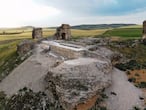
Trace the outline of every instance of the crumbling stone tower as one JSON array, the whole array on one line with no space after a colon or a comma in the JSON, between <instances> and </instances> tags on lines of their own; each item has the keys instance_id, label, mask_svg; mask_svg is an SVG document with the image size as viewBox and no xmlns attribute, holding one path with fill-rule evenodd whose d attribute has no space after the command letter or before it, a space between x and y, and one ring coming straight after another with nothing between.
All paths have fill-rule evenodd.
<instances>
[{"instance_id":1,"label":"crumbling stone tower","mask_svg":"<svg viewBox=\"0 0 146 110\"><path fill-rule=\"evenodd\" d=\"M143 32L142 41L145 45L146 43L146 19L143 23Z\"/></svg>"},{"instance_id":2,"label":"crumbling stone tower","mask_svg":"<svg viewBox=\"0 0 146 110\"><path fill-rule=\"evenodd\" d=\"M143 37L146 38L146 21L144 21L143 24Z\"/></svg>"},{"instance_id":3,"label":"crumbling stone tower","mask_svg":"<svg viewBox=\"0 0 146 110\"><path fill-rule=\"evenodd\" d=\"M33 28L32 35L33 40L34 39L38 39L42 38L43 35L42 28Z\"/></svg>"},{"instance_id":4,"label":"crumbling stone tower","mask_svg":"<svg viewBox=\"0 0 146 110\"><path fill-rule=\"evenodd\" d=\"M62 24L61 26L56 29L56 32L54 36L55 39L59 40L63 39L61 40L67 40L71 38L71 34L70 25L66 24Z\"/></svg>"}]
</instances>

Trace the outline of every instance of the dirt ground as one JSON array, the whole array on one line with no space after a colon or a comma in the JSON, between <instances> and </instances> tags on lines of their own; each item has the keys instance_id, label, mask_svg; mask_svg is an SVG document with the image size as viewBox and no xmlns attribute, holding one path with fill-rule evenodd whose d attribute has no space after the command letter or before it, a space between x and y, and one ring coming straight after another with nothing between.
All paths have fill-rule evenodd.
<instances>
[{"instance_id":1,"label":"dirt ground","mask_svg":"<svg viewBox=\"0 0 146 110\"><path fill-rule=\"evenodd\" d=\"M12 73L7 76L0 84L0 91L4 91L7 95L11 95L15 93L20 89L21 89L26 86L30 88L35 92L42 91L45 89L43 77L47 74L49 70L56 62L55 58L50 56L47 54L42 54L41 51L43 50L40 45L36 48L36 49L33 56L30 57L15 69L12 72Z\"/></svg>"},{"instance_id":2,"label":"dirt ground","mask_svg":"<svg viewBox=\"0 0 146 110\"><path fill-rule=\"evenodd\" d=\"M137 84L141 82L146 82L146 69L142 69L140 70L133 70L129 71L128 78L135 78L136 79L135 84ZM144 89L140 89L142 90L144 95L145 104L146 106L146 88L142 88Z\"/></svg>"},{"instance_id":3,"label":"dirt ground","mask_svg":"<svg viewBox=\"0 0 146 110\"><path fill-rule=\"evenodd\" d=\"M135 78L136 79L136 83L145 82L146 82L146 69L140 69L142 70L138 70L128 71L130 72L128 76L130 78Z\"/></svg>"},{"instance_id":4,"label":"dirt ground","mask_svg":"<svg viewBox=\"0 0 146 110\"><path fill-rule=\"evenodd\" d=\"M136 107L141 107L141 104L142 106L144 102L142 102L139 98L141 95L142 97L142 91L134 86L133 84L129 82L127 77L125 73L117 69L114 69L112 76L113 81L112 84L110 88L106 90L106 93L108 97L107 102L107 108L110 110L131 110L133 107L138 106Z\"/></svg>"}]
</instances>

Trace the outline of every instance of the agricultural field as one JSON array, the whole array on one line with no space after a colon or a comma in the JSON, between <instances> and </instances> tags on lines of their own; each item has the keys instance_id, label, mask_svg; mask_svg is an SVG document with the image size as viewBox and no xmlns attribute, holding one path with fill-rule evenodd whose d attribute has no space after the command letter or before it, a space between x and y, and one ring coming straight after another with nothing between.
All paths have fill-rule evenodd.
<instances>
[{"instance_id":1,"label":"agricultural field","mask_svg":"<svg viewBox=\"0 0 146 110\"><path fill-rule=\"evenodd\" d=\"M25 29L21 28L23 29L19 28L21 29L13 29L3 30L5 29L1 30L0 31L0 41L12 40L25 39L31 38L32 34L32 28L27 28ZM43 35L44 37L53 36L53 35L55 32L55 30L53 29L43 29Z\"/></svg>"},{"instance_id":2,"label":"agricultural field","mask_svg":"<svg viewBox=\"0 0 146 110\"><path fill-rule=\"evenodd\" d=\"M32 33L32 29L30 28L28 29L20 29L16 30L18 29L1 30L0 31L0 41L11 40L22 39L26 39L31 38ZM94 36L103 34L106 30L107 32L107 29L103 29L91 30L82 30L72 29L71 32L72 30L72 34L73 38L86 37L94 37ZM55 29L51 29L45 28L43 30L43 36L46 37L50 37L54 35L55 31Z\"/></svg>"},{"instance_id":3,"label":"agricultural field","mask_svg":"<svg viewBox=\"0 0 146 110\"><path fill-rule=\"evenodd\" d=\"M110 30L107 31L103 34L104 36L115 37L123 39L138 39L142 37L142 28L118 28Z\"/></svg>"},{"instance_id":4,"label":"agricultural field","mask_svg":"<svg viewBox=\"0 0 146 110\"><path fill-rule=\"evenodd\" d=\"M142 28L142 25L131 25L127 26L122 26L118 28Z\"/></svg>"},{"instance_id":5,"label":"agricultural field","mask_svg":"<svg viewBox=\"0 0 146 110\"><path fill-rule=\"evenodd\" d=\"M71 32L72 30L72 34L73 38L77 38L88 37L94 37L100 35L101 35L109 29L103 29L89 30L82 30L72 29Z\"/></svg>"},{"instance_id":6,"label":"agricultural field","mask_svg":"<svg viewBox=\"0 0 146 110\"><path fill-rule=\"evenodd\" d=\"M17 65L17 64L21 64L20 63L17 59L18 59L17 56L18 58L16 51L16 46L20 41L21 40L16 40L14 41L6 42L5 44L1 44L0 47L0 80L2 80L8 73L9 75L9 72L13 70Z\"/></svg>"}]
</instances>

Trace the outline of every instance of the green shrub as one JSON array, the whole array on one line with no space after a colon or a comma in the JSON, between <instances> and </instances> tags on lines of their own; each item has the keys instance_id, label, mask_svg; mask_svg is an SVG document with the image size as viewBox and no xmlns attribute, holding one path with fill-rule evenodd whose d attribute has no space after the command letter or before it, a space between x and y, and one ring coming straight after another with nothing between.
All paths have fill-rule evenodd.
<instances>
[{"instance_id":1,"label":"green shrub","mask_svg":"<svg viewBox=\"0 0 146 110\"><path fill-rule=\"evenodd\" d=\"M135 110L142 110L138 107L136 106L132 108Z\"/></svg>"},{"instance_id":2,"label":"green shrub","mask_svg":"<svg viewBox=\"0 0 146 110\"><path fill-rule=\"evenodd\" d=\"M135 76L139 77L140 76L137 72L135 75Z\"/></svg>"},{"instance_id":3,"label":"green shrub","mask_svg":"<svg viewBox=\"0 0 146 110\"><path fill-rule=\"evenodd\" d=\"M132 78L134 77L130 78L129 77L128 81L131 82L135 83L136 82L136 78Z\"/></svg>"},{"instance_id":4,"label":"green shrub","mask_svg":"<svg viewBox=\"0 0 146 110\"><path fill-rule=\"evenodd\" d=\"M146 82L140 82L137 86L140 88L146 88Z\"/></svg>"},{"instance_id":5,"label":"green shrub","mask_svg":"<svg viewBox=\"0 0 146 110\"><path fill-rule=\"evenodd\" d=\"M135 60L130 60L129 62L125 63L120 63L115 65L115 67L123 71L129 70L140 69L141 65Z\"/></svg>"},{"instance_id":6,"label":"green shrub","mask_svg":"<svg viewBox=\"0 0 146 110\"><path fill-rule=\"evenodd\" d=\"M129 75L131 74L130 71L127 71L126 74Z\"/></svg>"},{"instance_id":7,"label":"green shrub","mask_svg":"<svg viewBox=\"0 0 146 110\"><path fill-rule=\"evenodd\" d=\"M16 94L10 97L11 98L7 98L4 96L2 101L1 96L0 97L0 110L44 110L42 109L49 110L64 110L58 101L56 101L53 103L51 103L51 102L47 96L44 92L33 92L32 90L25 88L21 89L18 93L19 94Z\"/></svg>"},{"instance_id":8,"label":"green shrub","mask_svg":"<svg viewBox=\"0 0 146 110\"><path fill-rule=\"evenodd\" d=\"M105 107L100 107L100 110L107 110L107 108Z\"/></svg>"},{"instance_id":9,"label":"green shrub","mask_svg":"<svg viewBox=\"0 0 146 110\"><path fill-rule=\"evenodd\" d=\"M0 110L4 110L5 108L6 96L4 92L0 92Z\"/></svg>"}]
</instances>

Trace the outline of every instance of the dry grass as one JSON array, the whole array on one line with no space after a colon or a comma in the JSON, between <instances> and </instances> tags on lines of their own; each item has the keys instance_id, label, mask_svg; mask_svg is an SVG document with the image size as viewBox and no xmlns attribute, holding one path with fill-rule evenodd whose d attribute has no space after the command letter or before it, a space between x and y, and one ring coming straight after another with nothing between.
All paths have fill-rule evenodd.
<instances>
[{"instance_id":1,"label":"dry grass","mask_svg":"<svg viewBox=\"0 0 146 110\"><path fill-rule=\"evenodd\" d=\"M24 28L20 29L22 28L18 29L9 29L5 30L7 29L3 30L5 29L0 30L0 41L11 40L22 39L26 39L31 38L32 34L32 29L30 28L22 29ZM90 30L79 30L73 29L71 30L73 38L88 37L92 37L103 34L106 30L106 29ZM55 29L51 29L45 28L43 30L43 37L49 37L53 36L56 30ZM7 34L3 34L3 32L5 33ZM17 34L12 34L15 33Z\"/></svg>"},{"instance_id":2,"label":"dry grass","mask_svg":"<svg viewBox=\"0 0 146 110\"><path fill-rule=\"evenodd\" d=\"M76 110L88 110L95 105L97 98L99 98L99 96L95 96L93 97L89 99L88 99L86 103L83 103L78 105Z\"/></svg>"},{"instance_id":3,"label":"dry grass","mask_svg":"<svg viewBox=\"0 0 146 110\"><path fill-rule=\"evenodd\" d=\"M3 31L8 34L5 34L1 35L0 35L0 41L11 40L22 39L26 39L31 38L32 34L32 29L21 29L15 30L17 29L11 30L13 29L9 30L5 30L5 32L4 30L0 30L0 33L2 34L3 32ZM55 32L55 30L53 29L43 29L43 36L46 37L53 36ZM17 33L15 34L10 34L12 33Z\"/></svg>"},{"instance_id":4,"label":"dry grass","mask_svg":"<svg viewBox=\"0 0 146 110\"><path fill-rule=\"evenodd\" d=\"M130 78L135 78L136 79L136 83L145 82L146 82L146 69L143 69L139 70L132 70L130 71L130 75L127 76Z\"/></svg>"},{"instance_id":5,"label":"dry grass","mask_svg":"<svg viewBox=\"0 0 146 110\"><path fill-rule=\"evenodd\" d=\"M73 29L71 30L72 32L72 36L76 38L77 37L92 37L103 34L106 30L107 32L107 29L103 29L91 30L79 30Z\"/></svg>"},{"instance_id":6,"label":"dry grass","mask_svg":"<svg viewBox=\"0 0 146 110\"><path fill-rule=\"evenodd\" d=\"M48 37L53 36L56 30L54 29L43 29L43 35L44 37Z\"/></svg>"}]
</instances>

